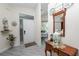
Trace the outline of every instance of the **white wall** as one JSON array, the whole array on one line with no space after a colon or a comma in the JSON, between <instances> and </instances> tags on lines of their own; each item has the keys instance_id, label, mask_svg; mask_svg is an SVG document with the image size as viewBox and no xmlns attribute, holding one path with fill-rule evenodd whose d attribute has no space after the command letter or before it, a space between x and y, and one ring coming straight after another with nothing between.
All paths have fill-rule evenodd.
<instances>
[{"instance_id":1,"label":"white wall","mask_svg":"<svg viewBox=\"0 0 79 59\"><path fill-rule=\"evenodd\" d=\"M1 8L0 6L0 31L2 30L2 19L5 15L6 16L9 23L9 29L11 30L11 34L12 33L16 36L15 45L15 46L19 46L20 44L20 34L19 27L20 29L19 22L19 14L22 13L30 15L34 15L33 16L35 15L35 11L31 9L24 8L20 7L14 7L8 6L5 4L0 4ZM9 48L9 44L7 40L6 41L6 36L2 35L1 32L0 33L0 52L1 52ZM14 27L11 25L12 21L16 21L17 23L17 25L18 26Z\"/></svg>"},{"instance_id":2,"label":"white wall","mask_svg":"<svg viewBox=\"0 0 79 59\"><path fill-rule=\"evenodd\" d=\"M75 47L79 49L79 4L74 4L72 7L67 10L66 15L66 21L65 19L66 23L65 28L66 26L65 31L66 29L65 33L66 34L64 39L63 37L63 42L65 42L65 43Z\"/></svg>"},{"instance_id":3,"label":"white wall","mask_svg":"<svg viewBox=\"0 0 79 59\"><path fill-rule=\"evenodd\" d=\"M79 49L79 4L74 4L71 8L67 9L66 13L65 26L65 37L62 38L62 41L67 44L74 47ZM52 15L48 15L49 29L49 36L50 34L51 33L53 32L53 20ZM49 3L49 8L52 8L52 5L51 7Z\"/></svg>"},{"instance_id":4,"label":"white wall","mask_svg":"<svg viewBox=\"0 0 79 59\"><path fill-rule=\"evenodd\" d=\"M35 12L36 13L35 16L35 38L36 42L40 47L41 45L41 6L42 5L38 4L36 9Z\"/></svg>"},{"instance_id":5,"label":"white wall","mask_svg":"<svg viewBox=\"0 0 79 59\"><path fill-rule=\"evenodd\" d=\"M7 49L8 49L9 45L7 40L6 39L6 35L4 35L1 33L2 29L3 31L2 20L4 17L5 15L7 17L9 13L7 13L5 6L1 5L0 7L0 53Z\"/></svg>"},{"instance_id":6,"label":"white wall","mask_svg":"<svg viewBox=\"0 0 79 59\"><path fill-rule=\"evenodd\" d=\"M51 15L52 13L50 15L50 9L51 9L53 5L52 4L48 4L48 39L50 39L50 34L54 33L53 32L53 16Z\"/></svg>"}]
</instances>

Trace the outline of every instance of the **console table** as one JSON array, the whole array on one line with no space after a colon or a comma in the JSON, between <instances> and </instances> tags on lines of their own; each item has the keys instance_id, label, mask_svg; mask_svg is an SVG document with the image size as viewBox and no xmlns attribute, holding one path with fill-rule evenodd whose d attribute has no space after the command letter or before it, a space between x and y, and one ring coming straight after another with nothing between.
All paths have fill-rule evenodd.
<instances>
[{"instance_id":1,"label":"console table","mask_svg":"<svg viewBox=\"0 0 79 59\"><path fill-rule=\"evenodd\" d=\"M57 53L58 56L76 56L78 51L79 50L75 48L65 44L66 47L62 49L60 48L54 48L51 41L46 41L45 44L46 44L45 49L45 54L47 57L47 51L49 51L51 56L52 56L52 51L56 53Z\"/></svg>"}]
</instances>

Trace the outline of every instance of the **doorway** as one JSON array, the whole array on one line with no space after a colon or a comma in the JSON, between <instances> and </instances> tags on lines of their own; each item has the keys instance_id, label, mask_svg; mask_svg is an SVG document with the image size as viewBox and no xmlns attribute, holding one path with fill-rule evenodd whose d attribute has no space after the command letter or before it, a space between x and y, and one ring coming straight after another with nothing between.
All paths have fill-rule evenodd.
<instances>
[{"instance_id":1,"label":"doorway","mask_svg":"<svg viewBox=\"0 0 79 59\"><path fill-rule=\"evenodd\" d=\"M33 42L34 42L34 35L35 31L33 30L35 30L34 17L34 16L23 14L22 13L19 17L20 21L20 44L27 44Z\"/></svg>"}]
</instances>

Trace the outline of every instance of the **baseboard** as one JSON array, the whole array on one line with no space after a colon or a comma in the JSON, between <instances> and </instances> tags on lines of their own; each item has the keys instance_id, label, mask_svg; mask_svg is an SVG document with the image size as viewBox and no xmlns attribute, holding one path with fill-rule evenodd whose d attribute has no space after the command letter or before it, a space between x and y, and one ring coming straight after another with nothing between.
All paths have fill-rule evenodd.
<instances>
[{"instance_id":1,"label":"baseboard","mask_svg":"<svg viewBox=\"0 0 79 59\"><path fill-rule=\"evenodd\" d=\"M1 50L0 49L0 53L2 53L10 48L11 47L6 47L8 48L5 48Z\"/></svg>"}]
</instances>

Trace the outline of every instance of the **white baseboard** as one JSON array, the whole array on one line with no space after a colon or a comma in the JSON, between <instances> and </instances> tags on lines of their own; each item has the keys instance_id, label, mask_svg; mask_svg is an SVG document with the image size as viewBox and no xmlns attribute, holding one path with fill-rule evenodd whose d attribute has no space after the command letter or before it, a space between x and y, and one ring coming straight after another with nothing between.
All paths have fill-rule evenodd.
<instances>
[{"instance_id":1,"label":"white baseboard","mask_svg":"<svg viewBox=\"0 0 79 59\"><path fill-rule=\"evenodd\" d=\"M9 49L9 47L8 47L6 48L5 48L1 50L0 49L0 53L4 53L3 52Z\"/></svg>"}]
</instances>

